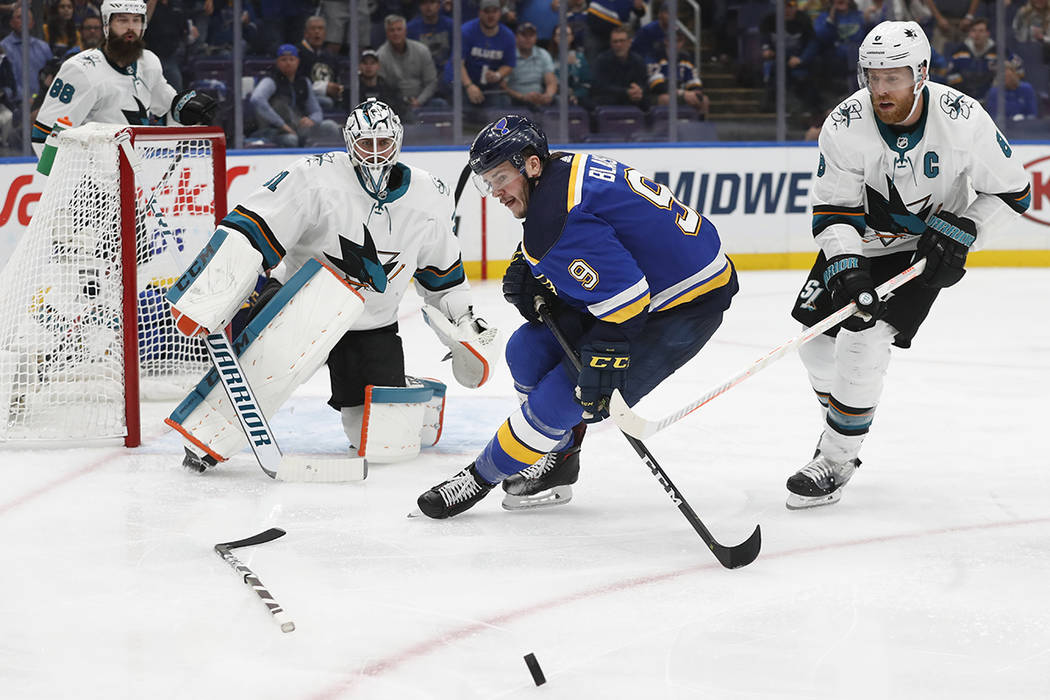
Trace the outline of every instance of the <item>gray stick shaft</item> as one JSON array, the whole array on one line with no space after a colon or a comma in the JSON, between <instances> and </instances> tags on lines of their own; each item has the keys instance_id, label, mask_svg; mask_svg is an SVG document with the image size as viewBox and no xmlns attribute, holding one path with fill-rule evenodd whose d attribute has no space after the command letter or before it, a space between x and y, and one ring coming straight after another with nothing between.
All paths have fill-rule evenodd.
<instances>
[{"instance_id":1,"label":"gray stick shaft","mask_svg":"<svg viewBox=\"0 0 1050 700\"><path fill-rule=\"evenodd\" d=\"M215 549L229 565L242 576L242 580L253 589L263 602L271 614L284 632L289 632L295 629L294 622L287 618L281 605L275 600L270 592L262 583L256 574L225 547L220 546Z\"/></svg>"}]
</instances>

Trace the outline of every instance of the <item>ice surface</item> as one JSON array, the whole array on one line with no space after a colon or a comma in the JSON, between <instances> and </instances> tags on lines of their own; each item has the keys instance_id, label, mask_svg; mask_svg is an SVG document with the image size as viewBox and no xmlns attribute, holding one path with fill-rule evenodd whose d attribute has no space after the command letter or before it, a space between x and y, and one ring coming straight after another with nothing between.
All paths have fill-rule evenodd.
<instances>
[{"instance_id":1,"label":"ice surface","mask_svg":"<svg viewBox=\"0 0 1050 700\"><path fill-rule=\"evenodd\" d=\"M16 699L90 698L713 698L876 698L1029 699L1050 697L1050 461L1046 441L1046 397L1050 395L1050 270L973 269L959 285L944 292L910 351L896 351L861 468L838 505L793 513L784 509L784 479L807 461L819 432L817 405L797 356L788 356L646 443L719 541L735 545L761 522L765 546L755 564L732 572L721 568L611 424L590 429L583 453L583 469L572 504L546 511L504 513L497 490L468 513L448 521L405 518L419 493L467 465L516 403L505 366L475 393L455 386L442 349L423 324L417 298L405 302L401 322L410 372L451 383L442 442L411 463L373 466L366 482L336 485L276 483L266 479L247 452L202 476L182 470L180 442L159 423L169 406L147 405L144 447L130 451L114 445L57 450L0 449L0 697ZM716 337L699 357L637 408L657 416L707 390L798 331L788 312L802 272L742 272L742 290ZM327 375L322 372L299 390L272 422L286 452L340 453L346 446L338 415L326 407ZM250 536L275 525L289 532L280 540L238 552L294 619L297 631L283 635L257 597L212 550L213 543ZM478 284L477 311L509 332L518 320L491 281ZM536 689L522 657L534 652L549 682Z\"/></svg>"}]
</instances>

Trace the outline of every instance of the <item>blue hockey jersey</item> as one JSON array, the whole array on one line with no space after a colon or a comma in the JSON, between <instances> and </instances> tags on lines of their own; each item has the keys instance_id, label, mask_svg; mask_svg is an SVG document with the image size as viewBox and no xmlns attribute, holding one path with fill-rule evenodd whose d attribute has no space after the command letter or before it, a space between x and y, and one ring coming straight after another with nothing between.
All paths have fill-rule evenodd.
<instances>
[{"instance_id":1,"label":"blue hockey jersey","mask_svg":"<svg viewBox=\"0 0 1050 700\"><path fill-rule=\"evenodd\" d=\"M664 311L714 293L728 294L733 267L725 255L714 224L675 198L669 188L616 161L592 155L567 154L549 163L530 197L524 225L522 250L537 277L550 283L563 301L576 309L590 313L601 322L595 336L630 339L640 332L648 314Z\"/></svg>"}]
</instances>

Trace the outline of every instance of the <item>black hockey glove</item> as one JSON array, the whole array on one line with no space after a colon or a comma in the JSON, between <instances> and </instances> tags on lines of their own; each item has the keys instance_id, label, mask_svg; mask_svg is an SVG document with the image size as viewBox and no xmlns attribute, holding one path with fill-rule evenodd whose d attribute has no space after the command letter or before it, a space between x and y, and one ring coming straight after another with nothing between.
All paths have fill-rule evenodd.
<instances>
[{"instance_id":1,"label":"black hockey glove","mask_svg":"<svg viewBox=\"0 0 1050 700\"><path fill-rule=\"evenodd\" d=\"M921 278L926 286L936 288L950 287L962 279L965 273L965 265L969 249L976 240L976 224L971 220L945 211L931 217L924 232L920 237L914 261L925 258L927 262Z\"/></svg>"},{"instance_id":2,"label":"black hockey glove","mask_svg":"<svg viewBox=\"0 0 1050 700\"><path fill-rule=\"evenodd\" d=\"M211 125L218 103L212 97L205 93L192 89L178 93L173 99L170 111L173 118L180 124L184 126L203 125Z\"/></svg>"},{"instance_id":3,"label":"black hockey glove","mask_svg":"<svg viewBox=\"0 0 1050 700\"><path fill-rule=\"evenodd\" d=\"M824 287L831 293L833 302L839 307L844 306L851 301L855 301L860 312L867 313L867 317L855 315L843 322L842 326L851 331L860 331L874 326L875 322L884 315L886 310L885 303L880 301L875 291L875 285L869 271L869 262L866 257L855 255L839 255L828 260L823 276Z\"/></svg>"},{"instance_id":4,"label":"black hockey glove","mask_svg":"<svg viewBox=\"0 0 1050 700\"><path fill-rule=\"evenodd\" d=\"M629 344L625 342L595 341L581 347L581 368L577 382L575 399L584 409L582 420L587 423L597 422L609 417L608 406L613 390L625 388L630 363Z\"/></svg>"},{"instance_id":5,"label":"black hockey glove","mask_svg":"<svg viewBox=\"0 0 1050 700\"><path fill-rule=\"evenodd\" d=\"M519 246L514 253L502 280L502 289L505 299L516 307L521 315L530 322L540 322L539 317L535 310L534 301L535 296L540 295L546 299L549 306L553 306L554 294L539 281L535 277Z\"/></svg>"}]
</instances>

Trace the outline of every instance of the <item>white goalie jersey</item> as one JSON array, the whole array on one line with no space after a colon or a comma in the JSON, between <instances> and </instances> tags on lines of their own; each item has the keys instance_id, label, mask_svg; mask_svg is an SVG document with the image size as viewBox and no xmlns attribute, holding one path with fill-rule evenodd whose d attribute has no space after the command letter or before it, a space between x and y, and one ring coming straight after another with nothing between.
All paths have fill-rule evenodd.
<instances>
[{"instance_id":1,"label":"white goalie jersey","mask_svg":"<svg viewBox=\"0 0 1050 700\"><path fill-rule=\"evenodd\" d=\"M247 197L226 216L219 227L244 235L263 256L263 265L282 283L313 257L344 275L363 297L366 308L350 330L369 330L389 325L397 320L399 302L414 281L427 304L437 307L453 321L467 312L470 304L470 287L463 268L459 243L453 232L454 204L447 185L425 171L402 163L395 164L386 198L378 199L363 188L345 150L307 156L278 173ZM358 246L363 246L366 227L387 277L386 290L380 293L370 286L363 286L343 264Z\"/></svg>"},{"instance_id":2,"label":"white goalie jersey","mask_svg":"<svg viewBox=\"0 0 1050 700\"><path fill-rule=\"evenodd\" d=\"M825 120L819 141L820 155L811 200L813 207L813 235L828 259L841 254L858 254L873 257L914 249L929 217L943 210L976 222L978 249L999 226L1028 209L1031 197L1028 177L1010 146L981 105L970 97L943 85L928 83L922 92L925 97L922 116L908 131L898 131L880 121L874 114L866 87L840 103Z\"/></svg>"},{"instance_id":3,"label":"white goalie jersey","mask_svg":"<svg viewBox=\"0 0 1050 700\"><path fill-rule=\"evenodd\" d=\"M153 52L144 49L139 60L124 69L112 63L100 49L91 49L77 54L62 64L42 104L32 129L32 140L34 149L39 157L47 137L58 120L66 116L74 127L89 123L149 125L151 115L161 117L168 113L176 91L164 78L160 61Z\"/></svg>"}]
</instances>

